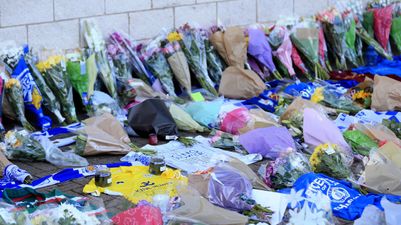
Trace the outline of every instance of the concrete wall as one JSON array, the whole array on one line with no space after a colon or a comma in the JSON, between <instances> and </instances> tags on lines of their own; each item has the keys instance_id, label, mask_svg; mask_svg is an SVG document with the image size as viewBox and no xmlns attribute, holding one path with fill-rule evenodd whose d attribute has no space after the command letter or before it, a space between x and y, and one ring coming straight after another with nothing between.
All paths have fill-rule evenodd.
<instances>
[{"instance_id":1,"label":"concrete wall","mask_svg":"<svg viewBox=\"0 0 401 225\"><path fill-rule=\"evenodd\" d=\"M44 47L65 49L83 46L83 39L80 27L81 21L87 18L94 18L97 22L105 35L114 30L120 30L128 33L138 40L148 39L158 34L162 27L169 28L182 25L186 22L195 22L201 25L209 25L214 24L219 20L226 25L245 25L257 22L265 23L274 21L282 17L293 16L307 16L327 7L336 0L0 0L0 41L12 39L20 44L27 43L36 48Z\"/></svg>"}]
</instances>

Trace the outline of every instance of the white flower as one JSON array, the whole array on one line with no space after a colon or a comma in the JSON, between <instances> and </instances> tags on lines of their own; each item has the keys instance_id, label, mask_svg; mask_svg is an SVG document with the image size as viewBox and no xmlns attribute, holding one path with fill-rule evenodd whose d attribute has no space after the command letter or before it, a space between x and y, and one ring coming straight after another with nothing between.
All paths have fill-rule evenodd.
<instances>
[{"instance_id":1,"label":"white flower","mask_svg":"<svg viewBox=\"0 0 401 225\"><path fill-rule=\"evenodd\" d=\"M331 203L329 198L324 194L320 191L317 192L307 198L306 200L310 202L315 206L317 210L322 210L327 211L325 212L331 211Z\"/></svg>"},{"instance_id":2,"label":"white flower","mask_svg":"<svg viewBox=\"0 0 401 225\"><path fill-rule=\"evenodd\" d=\"M299 204L299 202L303 201L305 199L302 195L304 191L304 189L302 189L297 192L296 191L295 189L291 189L291 192L289 196L288 195L288 200L290 203L290 207L293 208L297 207Z\"/></svg>"},{"instance_id":3,"label":"white flower","mask_svg":"<svg viewBox=\"0 0 401 225\"><path fill-rule=\"evenodd\" d=\"M53 222L49 224L58 224L58 221L65 216L67 210L67 214L73 216L76 220L76 224L87 225L99 225L101 224L99 220L94 216L90 216L78 210L77 208L70 204L62 204L56 208L52 210L51 222Z\"/></svg>"}]
</instances>

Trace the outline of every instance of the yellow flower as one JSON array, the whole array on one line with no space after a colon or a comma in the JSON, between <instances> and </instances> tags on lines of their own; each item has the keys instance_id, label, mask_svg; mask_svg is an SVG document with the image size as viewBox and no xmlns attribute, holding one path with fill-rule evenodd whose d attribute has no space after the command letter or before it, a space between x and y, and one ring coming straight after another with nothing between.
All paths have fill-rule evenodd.
<instances>
[{"instance_id":1,"label":"yellow flower","mask_svg":"<svg viewBox=\"0 0 401 225\"><path fill-rule=\"evenodd\" d=\"M21 86L19 80L13 78L11 79L10 79L6 82L5 87L5 88L9 89L13 87L13 86L17 86L19 89Z\"/></svg>"},{"instance_id":2,"label":"yellow flower","mask_svg":"<svg viewBox=\"0 0 401 225\"><path fill-rule=\"evenodd\" d=\"M15 137L16 133L17 132L9 130L11 131L8 131L5 135L6 144L7 142L14 148L16 148L22 145L22 143L16 136Z\"/></svg>"},{"instance_id":3,"label":"yellow flower","mask_svg":"<svg viewBox=\"0 0 401 225\"><path fill-rule=\"evenodd\" d=\"M40 62L36 65L39 70L39 71L43 72L48 69L49 69L53 66L60 63L63 59L64 61L64 57L60 55L53 55L55 56L50 56L47 60L43 61Z\"/></svg>"},{"instance_id":4,"label":"yellow flower","mask_svg":"<svg viewBox=\"0 0 401 225\"><path fill-rule=\"evenodd\" d=\"M168 34L167 38L169 42L179 41L182 40L182 35L179 33L175 31L176 32L172 32Z\"/></svg>"},{"instance_id":5,"label":"yellow flower","mask_svg":"<svg viewBox=\"0 0 401 225\"><path fill-rule=\"evenodd\" d=\"M318 89L317 87L311 98L311 101L315 103L318 103L322 101L323 99L324 101L323 89L324 91L323 87L319 87Z\"/></svg>"},{"instance_id":6,"label":"yellow flower","mask_svg":"<svg viewBox=\"0 0 401 225\"><path fill-rule=\"evenodd\" d=\"M36 87L35 89L34 87L32 95L32 104L36 107L34 108L39 109L41 107L42 97L39 93Z\"/></svg>"},{"instance_id":7,"label":"yellow flower","mask_svg":"<svg viewBox=\"0 0 401 225\"><path fill-rule=\"evenodd\" d=\"M352 97L353 100L363 99L371 97L371 93L366 92L363 90L356 92Z\"/></svg>"}]
</instances>

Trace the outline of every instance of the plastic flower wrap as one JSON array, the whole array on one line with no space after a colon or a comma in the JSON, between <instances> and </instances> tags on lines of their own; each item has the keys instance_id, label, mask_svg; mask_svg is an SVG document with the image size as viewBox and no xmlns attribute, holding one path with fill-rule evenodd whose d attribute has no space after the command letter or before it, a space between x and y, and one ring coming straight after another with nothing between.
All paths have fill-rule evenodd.
<instances>
[{"instance_id":1,"label":"plastic flower wrap","mask_svg":"<svg viewBox=\"0 0 401 225\"><path fill-rule=\"evenodd\" d=\"M289 208L288 214L285 218L283 222L289 225L308 224L319 224L323 225L334 224L330 198L320 192L308 192L308 195L304 196L305 188L298 191L292 188L289 197Z\"/></svg>"},{"instance_id":2,"label":"plastic flower wrap","mask_svg":"<svg viewBox=\"0 0 401 225\"><path fill-rule=\"evenodd\" d=\"M349 167L346 163L346 157L344 152L338 145L327 143L329 144L323 144L316 147L309 160L313 171L316 173L322 173L337 179L343 179L347 178L351 175L351 171Z\"/></svg>"},{"instance_id":3,"label":"plastic flower wrap","mask_svg":"<svg viewBox=\"0 0 401 225\"><path fill-rule=\"evenodd\" d=\"M319 62L319 30L316 23L311 21L306 21L296 25L293 29L292 35L291 36L291 40L297 51L300 55L304 56L305 62L309 67L315 74L315 78L323 79L327 79L329 78L326 70L322 66Z\"/></svg>"},{"instance_id":4,"label":"plastic flower wrap","mask_svg":"<svg viewBox=\"0 0 401 225\"><path fill-rule=\"evenodd\" d=\"M4 104L3 103L3 97L5 86L5 82L3 78L2 78L0 73L0 105ZM3 111L3 107L1 107L0 112L0 135L4 133L5 131L5 129L2 122ZM1 73L1 70L0 72Z\"/></svg>"},{"instance_id":5,"label":"plastic flower wrap","mask_svg":"<svg viewBox=\"0 0 401 225\"><path fill-rule=\"evenodd\" d=\"M8 131L5 136L6 149L5 154L8 159L23 160L29 160L34 161L36 160L41 161L45 160L45 153L40 143L37 141L29 137L29 135L26 131L22 130L23 131Z\"/></svg>"},{"instance_id":6,"label":"plastic flower wrap","mask_svg":"<svg viewBox=\"0 0 401 225\"><path fill-rule=\"evenodd\" d=\"M385 49L375 40L373 36L371 36L365 28L359 23L357 23L356 26L356 34L361 38L363 42L370 46L374 48L375 51L383 57L389 60L391 60L394 58L388 53L387 53Z\"/></svg>"},{"instance_id":7,"label":"plastic flower wrap","mask_svg":"<svg viewBox=\"0 0 401 225\"><path fill-rule=\"evenodd\" d=\"M56 146L46 137L37 137L33 138L24 130L20 131L10 131L6 133L5 138L6 148L5 152L4 152L8 159L18 160L25 161L47 161L57 166L63 166L68 167L75 166L87 166L88 164L87 160L71 152L63 152Z\"/></svg>"},{"instance_id":8,"label":"plastic flower wrap","mask_svg":"<svg viewBox=\"0 0 401 225\"><path fill-rule=\"evenodd\" d=\"M397 16L399 17L393 18L392 23L390 34L391 39L394 43L397 51L399 52L397 53L401 53L401 16Z\"/></svg>"},{"instance_id":9,"label":"plastic flower wrap","mask_svg":"<svg viewBox=\"0 0 401 225\"><path fill-rule=\"evenodd\" d=\"M12 109L17 116L18 120L23 126L24 128L28 130L33 131L34 129L30 123L28 121L25 116L25 109L23 97L23 91L19 81L16 79L10 79L6 82L5 87L5 95L9 101L10 104Z\"/></svg>"},{"instance_id":10,"label":"plastic flower wrap","mask_svg":"<svg viewBox=\"0 0 401 225\"><path fill-rule=\"evenodd\" d=\"M259 173L263 176L264 182L270 187L276 189L291 187L300 176L311 171L311 168L307 158L301 153L292 150L284 153L275 160L268 165L267 166L263 166L259 169Z\"/></svg>"},{"instance_id":11,"label":"plastic flower wrap","mask_svg":"<svg viewBox=\"0 0 401 225\"><path fill-rule=\"evenodd\" d=\"M388 45L389 47L389 40L392 23L392 21L393 5L388 5L388 6L381 8L377 8L373 9L374 21L373 25L374 29L374 33L376 38L382 47L388 52L389 52Z\"/></svg>"},{"instance_id":12,"label":"plastic flower wrap","mask_svg":"<svg viewBox=\"0 0 401 225\"><path fill-rule=\"evenodd\" d=\"M369 156L370 151L378 148L378 143L369 137L369 136L358 130L348 130L343 133L344 138L347 142L352 148L353 152L366 156Z\"/></svg>"},{"instance_id":13,"label":"plastic flower wrap","mask_svg":"<svg viewBox=\"0 0 401 225\"><path fill-rule=\"evenodd\" d=\"M160 81L164 89L169 95L173 97L177 97L174 86L173 79L173 74L166 58L163 54L162 50L159 45L160 39L156 38L147 45L145 50L143 54L144 59L150 70Z\"/></svg>"},{"instance_id":14,"label":"plastic flower wrap","mask_svg":"<svg viewBox=\"0 0 401 225\"><path fill-rule=\"evenodd\" d=\"M50 225L61 225L59 224L68 225L76 225L91 224L95 225L108 224L107 221L100 221L97 217L97 213L89 212L82 211L72 204L66 203L57 206L55 205L43 207L30 215L31 221L33 225L47 224Z\"/></svg>"},{"instance_id":15,"label":"plastic flower wrap","mask_svg":"<svg viewBox=\"0 0 401 225\"><path fill-rule=\"evenodd\" d=\"M163 51L174 75L176 79L185 90L188 95L192 94L191 93L191 80L190 71L187 59L180 46L178 42L182 36L176 32L171 32L167 38L169 42L164 44ZM171 37L174 36L175 38Z\"/></svg>"},{"instance_id":16,"label":"plastic flower wrap","mask_svg":"<svg viewBox=\"0 0 401 225\"><path fill-rule=\"evenodd\" d=\"M293 64L291 56L292 55L293 47L290 37L290 34L288 30L284 27L276 26L273 30L269 35L269 39L271 44L273 39L276 39L276 42L279 43L276 50L273 53L281 62L286 68L287 69L290 76L295 76L295 72L293 68Z\"/></svg>"},{"instance_id":17,"label":"plastic flower wrap","mask_svg":"<svg viewBox=\"0 0 401 225\"><path fill-rule=\"evenodd\" d=\"M110 95L115 98L117 97L116 84L115 78L107 54L106 44L96 24L91 20L83 20L84 34L85 40L89 48L94 52L98 69L99 70L100 76Z\"/></svg>"},{"instance_id":18,"label":"plastic flower wrap","mask_svg":"<svg viewBox=\"0 0 401 225\"><path fill-rule=\"evenodd\" d=\"M67 74L72 86L79 94L81 98L84 105L86 106L88 103L88 81L89 77L88 77L86 61L85 57L79 52L72 52L74 53L67 54L66 57L68 60L66 64L66 68Z\"/></svg>"},{"instance_id":19,"label":"plastic flower wrap","mask_svg":"<svg viewBox=\"0 0 401 225\"><path fill-rule=\"evenodd\" d=\"M250 197L252 196L252 183L242 172L230 166L222 164L224 165L218 165L213 168L208 185L208 193L207 198L211 203L224 208L240 212L243 214L248 216L252 220L257 220L263 222L268 222L273 212L267 208L263 207Z\"/></svg>"},{"instance_id":20,"label":"plastic flower wrap","mask_svg":"<svg viewBox=\"0 0 401 225\"><path fill-rule=\"evenodd\" d=\"M346 42L346 35L347 29L344 21L341 15L336 8L332 9L324 12L317 16L320 21L321 21L327 42L331 50L331 59L333 59L335 64L335 68L338 70L343 70L347 68L346 63L345 52L347 47Z\"/></svg>"},{"instance_id":21,"label":"plastic flower wrap","mask_svg":"<svg viewBox=\"0 0 401 225\"><path fill-rule=\"evenodd\" d=\"M131 66L129 54L127 50L123 47L123 42L122 38L118 33L114 32L115 33L110 34L108 41L107 48L107 52L108 54L111 58L113 62L115 69L116 78L118 79L121 78L126 80L132 78L131 70Z\"/></svg>"},{"instance_id":22,"label":"plastic flower wrap","mask_svg":"<svg viewBox=\"0 0 401 225\"><path fill-rule=\"evenodd\" d=\"M293 47L291 57L294 64L307 79L312 80L311 75L310 75L308 70L301 57L296 47L293 44Z\"/></svg>"},{"instance_id":23,"label":"plastic flower wrap","mask_svg":"<svg viewBox=\"0 0 401 225\"><path fill-rule=\"evenodd\" d=\"M248 50L248 54L252 55L255 58L268 69L273 74L276 79L282 79L282 77L279 72L278 72L274 63L273 62L272 54L272 50L268 41L263 31L259 29L249 29L248 32L249 37Z\"/></svg>"},{"instance_id":24,"label":"plastic flower wrap","mask_svg":"<svg viewBox=\"0 0 401 225\"><path fill-rule=\"evenodd\" d=\"M340 89L333 85L327 84L323 84L327 86L322 86L316 89L315 93L312 96L311 101L313 102L322 104L326 106L345 111L349 113L356 113L363 109L354 103L352 98L347 95L345 95L345 91Z\"/></svg>"},{"instance_id":25,"label":"plastic flower wrap","mask_svg":"<svg viewBox=\"0 0 401 225\"><path fill-rule=\"evenodd\" d=\"M69 123L77 122L78 121L73 100L72 86L69 79L68 80L68 75L64 66L65 64L65 58L60 55L53 55L42 61L37 64L39 71L41 71L44 78L47 84L56 96L57 99L61 104L62 115L66 118L66 122Z\"/></svg>"},{"instance_id":26,"label":"plastic flower wrap","mask_svg":"<svg viewBox=\"0 0 401 225\"><path fill-rule=\"evenodd\" d=\"M22 224L31 225L29 218L28 212L25 210L17 210L16 206L1 201L0 204L0 224L9 225L17 225Z\"/></svg>"},{"instance_id":27,"label":"plastic flower wrap","mask_svg":"<svg viewBox=\"0 0 401 225\"><path fill-rule=\"evenodd\" d=\"M207 60L208 72L211 79L217 84L219 84L224 70L225 70L226 66L224 62L220 57L216 50L210 41L209 36L210 34L205 31L205 39L204 37L206 53Z\"/></svg>"},{"instance_id":28,"label":"plastic flower wrap","mask_svg":"<svg viewBox=\"0 0 401 225\"><path fill-rule=\"evenodd\" d=\"M133 75L140 78L142 81L149 85L154 89L159 89L160 83L156 77L147 69L143 61L143 59L141 59L138 47L135 42L135 41L131 39L128 35L122 33L116 32L115 31L112 35L113 39L121 45L127 51L133 72Z\"/></svg>"},{"instance_id":29,"label":"plastic flower wrap","mask_svg":"<svg viewBox=\"0 0 401 225\"><path fill-rule=\"evenodd\" d=\"M61 107L59 102L54 94L47 84L38 68L36 66L37 61L37 57L30 52L25 55L25 59L30 69L33 78L34 78L38 88L40 91L43 98L42 104L45 107L52 113L55 115L58 120L59 124L60 123L64 122L65 118L61 115Z\"/></svg>"},{"instance_id":30,"label":"plastic flower wrap","mask_svg":"<svg viewBox=\"0 0 401 225\"><path fill-rule=\"evenodd\" d=\"M196 78L201 86L213 95L218 96L218 94L215 88L213 83L208 74L207 58L206 49L205 45L204 38L199 30L192 28L187 24L179 29L179 32L182 36L182 40L179 41L183 51L188 60L191 71L195 74Z\"/></svg>"},{"instance_id":31,"label":"plastic flower wrap","mask_svg":"<svg viewBox=\"0 0 401 225\"><path fill-rule=\"evenodd\" d=\"M23 49L15 46L10 46L9 45L10 49L5 50L5 54L2 55L3 60L10 70L11 78L17 79L20 83L23 94L22 95L26 111L35 119L31 121L34 126L42 130L46 130L50 128L52 124L51 119L43 114L42 106L42 102L43 98L37 86L33 77L25 60L24 55L30 51L27 45Z\"/></svg>"}]
</instances>

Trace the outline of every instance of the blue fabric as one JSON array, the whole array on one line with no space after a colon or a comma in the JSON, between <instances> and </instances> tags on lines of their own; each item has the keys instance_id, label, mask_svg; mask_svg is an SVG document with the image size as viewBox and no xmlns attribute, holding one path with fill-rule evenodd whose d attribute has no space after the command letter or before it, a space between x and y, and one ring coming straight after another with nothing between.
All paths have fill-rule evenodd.
<instances>
[{"instance_id":1,"label":"blue fabric","mask_svg":"<svg viewBox=\"0 0 401 225\"><path fill-rule=\"evenodd\" d=\"M352 71L357 73L360 74L368 74L366 73L384 76L389 75L395 75L401 77L401 56L396 56L393 61L392 61L385 59L380 59L376 66L365 66L357 68L352 69Z\"/></svg>"},{"instance_id":2,"label":"blue fabric","mask_svg":"<svg viewBox=\"0 0 401 225\"><path fill-rule=\"evenodd\" d=\"M300 96L305 99L310 100L314 92L316 87L311 82L305 83L301 82L299 83L295 83L287 86L284 90L285 93L296 97Z\"/></svg>"},{"instance_id":3,"label":"blue fabric","mask_svg":"<svg viewBox=\"0 0 401 225\"><path fill-rule=\"evenodd\" d=\"M332 210L334 215L343 219L350 220L355 220L361 216L365 207L370 204L374 205L381 209L383 209L380 204L381 199L385 196L389 201L397 203L401 201L401 197L392 195L374 194L363 195L356 190L352 188L351 183L344 181L338 180L322 174L309 173L302 176L294 183L293 188L297 191L303 190L303 196L308 197L312 193L316 193L319 191L330 198ZM280 193L289 193L291 189L282 189Z\"/></svg>"},{"instance_id":4,"label":"blue fabric","mask_svg":"<svg viewBox=\"0 0 401 225\"><path fill-rule=\"evenodd\" d=\"M50 128L52 124L51 119L43 114L42 108L36 108L32 103L32 93L35 88L40 95L40 92L31 74L28 66L23 56L22 55L11 75L12 78L18 79L21 85L23 93L23 98L25 103L25 107L28 112L34 115L35 119L34 123L35 127L42 130L46 130Z\"/></svg>"},{"instance_id":5,"label":"blue fabric","mask_svg":"<svg viewBox=\"0 0 401 225\"><path fill-rule=\"evenodd\" d=\"M358 85L359 83L355 80L337 80L339 81L328 80L327 82L331 84L337 84L345 88L348 88L346 89L352 88Z\"/></svg>"},{"instance_id":6,"label":"blue fabric","mask_svg":"<svg viewBox=\"0 0 401 225\"><path fill-rule=\"evenodd\" d=\"M275 107L278 105L278 101L274 99L273 100L270 96L275 94L275 92L270 90L266 90L258 96L241 102L241 104L242 104L246 106L251 106L253 105L258 106L264 110L270 112L275 112Z\"/></svg>"}]
</instances>

